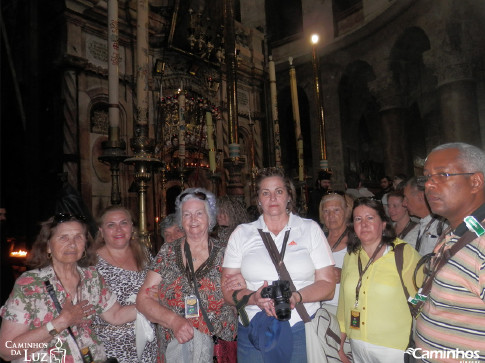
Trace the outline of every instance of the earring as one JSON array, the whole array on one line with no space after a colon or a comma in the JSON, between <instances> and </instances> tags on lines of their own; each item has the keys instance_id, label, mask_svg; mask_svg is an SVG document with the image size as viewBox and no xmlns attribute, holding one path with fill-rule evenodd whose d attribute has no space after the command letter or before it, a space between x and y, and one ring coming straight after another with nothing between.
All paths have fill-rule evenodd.
<instances>
[{"instance_id":1,"label":"earring","mask_svg":"<svg viewBox=\"0 0 485 363\"><path fill-rule=\"evenodd\" d=\"M85 249L83 252L82 259L87 257L87 253Z\"/></svg>"},{"instance_id":2,"label":"earring","mask_svg":"<svg viewBox=\"0 0 485 363\"><path fill-rule=\"evenodd\" d=\"M52 258L52 254L49 252L47 252L47 258L50 260Z\"/></svg>"},{"instance_id":3,"label":"earring","mask_svg":"<svg viewBox=\"0 0 485 363\"><path fill-rule=\"evenodd\" d=\"M258 202L258 206L261 206L262 205L261 202Z\"/></svg>"}]
</instances>

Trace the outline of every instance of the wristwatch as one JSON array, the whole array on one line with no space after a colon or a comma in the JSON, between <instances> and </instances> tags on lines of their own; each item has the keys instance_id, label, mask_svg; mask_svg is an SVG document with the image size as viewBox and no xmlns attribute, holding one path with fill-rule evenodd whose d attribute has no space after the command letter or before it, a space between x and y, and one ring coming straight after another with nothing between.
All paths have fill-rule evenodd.
<instances>
[{"instance_id":1,"label":"wristwatch","mask_svg":"<svg viewBox=\"0 0 485 363\"><path fill-rule=\"evenodd\" d=\"M57 331L52 323L53 322L48 322L46 325L46 327L50 335L54 337L55 336L59 334L58 331Z\"/></svg>"}]
</instances>

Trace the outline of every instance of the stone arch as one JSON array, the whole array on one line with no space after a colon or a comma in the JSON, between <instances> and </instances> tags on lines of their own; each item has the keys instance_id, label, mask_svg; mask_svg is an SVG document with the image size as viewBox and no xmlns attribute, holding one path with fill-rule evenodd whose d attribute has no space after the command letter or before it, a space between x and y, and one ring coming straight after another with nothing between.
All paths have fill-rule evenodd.
<instances>
[{"instance_id":1,"label":"stone arch","mask_svg":"<svg viewBox=\"0 0 485 363\"><path fill-rule=\"evenodd\" d=\"M425 158L427 151L426 145L432 143L427 141L430 131L438 127L437 105L438 101L436 92L437 80L430 69L425 66L422 55L431 48L430 41L425 32L420 27L409 27L398 37L391 50L389 58L389 69L391 73L392 81L399 93L401 104L405 112L405 133L401 141L405 143L411 160ZM412 170L410 165L407 170Z\"/></svg>"},{"instance_id":2,"label":"stone arch","mask_svg":"<svg viewBox=\"0 0 485 363\"><path fill-rule=\"evenodd\" d=\"M381 144L382 136L380 130L377 102L369 89L369 83L376 78L373 68L366 61L358 60L347 65L341 77L338 89L339 95L340 111L344 160L344 173L351 171L364 174L366 180L374 182L383 172L384 151Z\"/></svg>"},{"instance_id":3,"label":"stone arch","mask_svg":"<svg viewBox=\"0 0 485 363\"><path fill-rule=\"evenodd\" d=\"M424 31L417 27L410 27L403 32L398 38L392 48L390 53L389 68L391 72L393 80L404 96L411 101L416 99L417 94L421 89L420 84L422 77L421 75L424 70L423 53L430 49L430 42Z\"/></svg>"}]
</instances>

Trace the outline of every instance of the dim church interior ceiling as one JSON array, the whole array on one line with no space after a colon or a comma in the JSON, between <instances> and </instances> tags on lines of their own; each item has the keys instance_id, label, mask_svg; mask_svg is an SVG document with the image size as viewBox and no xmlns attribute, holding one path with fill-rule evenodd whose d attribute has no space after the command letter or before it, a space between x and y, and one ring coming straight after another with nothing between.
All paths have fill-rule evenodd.
<instances>
[{"instance_id":1,"label":"dim church interior ceiling","mask_svg":"<svg viewBox=\"0 0 485 363\"><path fill-rule=\"evenodd\" d=\"M482 147L485 136L485 57L483 43L485 8L483 2L442 0L310 1L215 1L193 0L107 1L51 0L46 3L2 0L2 122L1 129L2 203L8 206L12 230L28 239L36 234L36 223L70 202L95 216L105 206L118 202L137 212L145 208L148 234L156 234L156 223L174 209L174 199L184 187L201 186L221 195L231 194L251 205L258 168L280 165L296 182L302 215L320 169L330 169L335 189L345 189L345 174L356 172L372 189L382 175L419 174L428 150L445 141L465 141ZM310 44L310 34L320 33L321 43ZM117 4L117 17L110 13L111 4ZM118 92L113 99L113 78Z\"/></svg>"}]
</instances>

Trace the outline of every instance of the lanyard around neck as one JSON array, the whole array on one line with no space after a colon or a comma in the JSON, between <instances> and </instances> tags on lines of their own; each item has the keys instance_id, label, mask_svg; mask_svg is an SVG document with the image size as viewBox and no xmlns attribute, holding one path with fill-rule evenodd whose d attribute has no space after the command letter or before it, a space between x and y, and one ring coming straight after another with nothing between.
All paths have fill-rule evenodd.
<instances>
[{"instance_id":1,"label":"lanyard around neck","mask_svg":"<svg viewBox=\"0 0 485 363\"><path fill-rule=\"evenodd\" d=\"M360 289L362 285L362 280L363 276L369 267L374 261L378 253L379 253L383 246L384 242L382 240L369 260L364 269L362 271L362 264L360 256L360 250L359 253L358 259L359 279L356 288L356 294L355 307L357 307L359 298Z\"/></svg>"},{"instance_id":2,"label":"lanyard around neck","mask_svg":"<svg viewBox=\"0 0 485 363\"><path fill-rule=\"evenodd\" d=\"M336 242L331 248L332 253L334 250L335 252L335 250L339 245L343 239L347 234L348 232L348 228L346 228L342 234L340 236Z\"/></svg>"}]
</instances>

